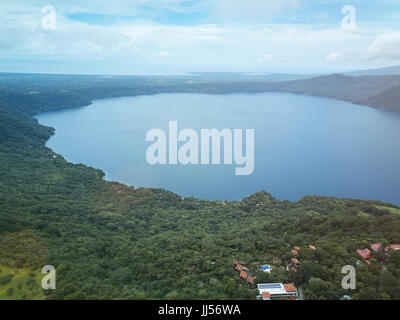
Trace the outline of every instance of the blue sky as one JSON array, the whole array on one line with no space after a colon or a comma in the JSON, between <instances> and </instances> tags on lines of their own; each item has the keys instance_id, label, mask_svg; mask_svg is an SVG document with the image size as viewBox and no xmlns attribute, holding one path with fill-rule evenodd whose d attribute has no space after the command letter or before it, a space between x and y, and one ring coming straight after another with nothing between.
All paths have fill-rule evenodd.
<instances>
[{"instance_id":1,"label":"blue sky","mask_svg":"<svg viewBox=\"0 0 400 320\"><path fill-rule=\"evenodd\" d=\"M286 1L287 5L278 6L274 9L268 10L268 4L274 1L265 0L261 1L248 1L243 7L239 6L238 13L234 10L230 13L223 15L223 8L216 7L217 1L176 1L180 5L170 6L162 5L162 0L155 6L144 4L139 4L130 11L126 11L118 15L107 14L107 12L101 14L84 10L67 14L68 18L78 21L102 25L125 22L134 22L138 20L147 20L162 24L173 25L187 25L216 24L227 23L231 24L244 23L278 23L338 25L342 18L341 8L345 5L353 5L358 11L358 19L360 23L377 23L392 26L399 26L400 13L396 13L395 9L400 10L400 6L396 1L374 0L331 0L319 1L315 0L291 1ZM259 5L262 1L267 6ZM248 8L243 12L242 7Z\"/></svg>"},{"instance_id":2,"label":"blue sky","mask_svg":"<svg viewBox=\"0 0 400 320\"><path fill-rule=\"evenodd\" d=\"M81 1L61 0L2 0L0 6L1 25L0 30L0 71L13 72L89 73L106 74L178 74L193 71L240 71L301 73L316 72L330 72L400 65L400 0L225 0L85 0ZM355 7L356 29L343 29L342 24L343 14L342 9L346 4ZM42 21L46 15L41 10L46 5L53 5L56 15L55 29L43 29Z\"/></svg>"}]
</instances>

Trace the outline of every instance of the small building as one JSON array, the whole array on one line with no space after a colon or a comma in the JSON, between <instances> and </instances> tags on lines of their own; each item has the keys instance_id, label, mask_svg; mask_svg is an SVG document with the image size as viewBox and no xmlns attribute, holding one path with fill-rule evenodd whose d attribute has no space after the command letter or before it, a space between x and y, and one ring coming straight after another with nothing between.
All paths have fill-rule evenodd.
<instances>
[{"instance_id":1,"label":"small building","mask_svg":"<svg viewBox=\"0 0 400 320\"><path fill-rule=\"evenodd\" d=\"M389 249L394 250L395 251L400 250L400 244L391 244L393 245L389 245Z\"/></svg>"},{"instance_id":2,"label":"small building","mask_svg":"<svg viewBox=\"0 0 400 320\"><path fill-rule=\"evenodd\" d=\"M298 251L294 249L291 250L291 251L293 255L297 256L298 255Z\"/></svg>"},{"instance_id":3,"label":"small building","mask_svg":"<svg viewBox=\"0 0 400 320\"><path fill-rule=\"evenodd\" d=\"M300 265L301 264L299 260L296 258L291 258L291 262L295 265Z\"/></svg>"},{"instance_id":4,"label":"small building","mask_svg":"<svg viewBox=\"0 0 400 320\"><path fill-rule=\"evenodd\" d=\"M240 276L241 278L246 279L248 278L248 276L246 272L245 271L241 271Z\"/></svg>"},{"instance_id":5,"label":"small building","mask_svg":"<svg viewBox=\"0 0 400 320\"><path fill-rule=\"evenodd\" d=\"M244 270L244 267L242 265L238 264L237 264L235 268L236 271L240 272Z\"/></svg>"},{"instance_id":6,"label":"small building","mask_svg":"<svg viewBox=\"0 0 400 320\"><path fill-rule=\"evenodd\" d=\"M300 251L300 247L296 246L293 248L297 251Z\"/></svg>"},{"instance_id":7,"label":"small building","mask_svg":"<svg viewBox=\"0 0 400 320\"><path fill-rule=\"evenodd\" d=\"M271 300L271 296L270 293L265 291L266 292L263 292L261 296L262 298L262 300Z\"/></svg>"},{"instance_id":8,"label":"small building","mask_svg":"<svg viewBox=\"0 0 400 320\"><path fill-rule=\"evenodd\" d=\"M356 251L363 259L368 260L370 257L371 251L367 248L363 249L359 249Z\"/></svg>"},{"instance_id":9,"label":"small building","mask_svg":"<svg viewBox=\"0 0 400 320\"><path fill-rule=\"evenodd\" d=\"M250 276L248 276L247 279L248 284L254 285L255 283L255 278Z\"/></svg>"},{"instance_id":10,"label":"small building","mask_svg":"<svg viewBox=\"0 0 400 320\"><path fill-rule=\"evenodd\" d=\"M288 297L297 297L297 290L293 284L271 283L268 283L264 284L258 284L258 288L260 296L258 296L264 300L270 300L271 298Z\"/></svg>"},{"instance_id":11,"label":"small building","mask_svg":"<svg viewBox=\"0 0 400 320\"><path fill-rule=\"evenodd\" d=\"M308 247L313 250L316 250L316 247L315 246L310 244Z\"/></svg>"},{"instance_id":12,"label":"small building","mask_svg":"<svg viewBox=\"0 0 400 320\"><path fill-rule=\"evenodd\" d=\"M287 293L288 292L297 293L297 289L295 288L294 284L290 283L288 284L283 284L284 287Z\"/></svg>"},{"instance_id":13,"label":"small building","mask_svg":"<svg viewBox=\"0 0 400 320\"><path fill-rule=\"evenodd\" d=\"M382 244L380 243L373 243L372 245L371 243L371 248L376 252L380 251L382 248Z\"/></svg>"},{"instance_id":14,"label":"small building","mask_svg":"<svg viewBox=\"0 0 400 320\"><path fill-rule=\"evenodd\" d=\"M367 248L363 249L358 249L357 252L362 258L363 256L364 261L369 265L371 264L370 260L369 262L371 251Z\"/></svg>"}]
</instances>

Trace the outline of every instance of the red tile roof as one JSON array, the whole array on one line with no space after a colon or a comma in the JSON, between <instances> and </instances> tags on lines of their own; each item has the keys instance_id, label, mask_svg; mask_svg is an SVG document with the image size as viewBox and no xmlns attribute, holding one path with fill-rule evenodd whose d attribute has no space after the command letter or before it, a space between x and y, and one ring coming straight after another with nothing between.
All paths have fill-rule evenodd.
<instances>
[{"instance_id":1,"label":"red tile roof","mask_svg":"<svg viewBox=\"0 0 400 320\"><path fill-rule=\"evenodd\" d=\"M390 249L395 250L399 250L400 248L400 244L393 244L389 246Z\"/></svg>"},{"instance_id":2,"label":"red tile roof","mask_svg":"<svg viewBox=\"0 0 400 320\"><path fill-rule=\"evenodd\" d=\"M242 265L238 264L237 264L235 268L237 272L238 270L239 272L243 270L244 268Z\"/></svg>"},{"instance_id":3,"label":"red tile roof","mask_svg":"<svg viewBox=\"0 0 400 320\"><path fill-rule=\"evenodd\" d=\"M247 281L249 284L254 284L255 283L254 280L256 279L252 278L254 277L248 276Z\"/></svg>"},{"instance_id":4,"label":"red tile roof","mask_svg":"<svg viewBox=\"0 0 400 320\"><path fill-rule=\"evenodd\" d=\"M299 260L295 258L293 258L291 259L292 263L297 264L295 265L301 264Z\"/></svg>"},{"instance_id":5,"label":"red tile roof","mask_svg":"<svg viewBox=\"0 0 400 320\"><path fill-rule=\"evenodd\" d=\"M265 291L262 293L262 297L265 299L270 299L271 297L270 293Z\"/></svg>"},{"instance_id":6,"label":"red tile roof","mask_svg":"<svg viewBox=\"0 0 400 320\"><path fill-rule=\"evenodd\" d=\"M247 279L248 276L246 272L242 271L241 270L240 277L246 279Z\"/></svg>"},{"instance_id":7,"label":"red tile roof","mask_svg":"<svg viewBox=\"0 0 400 320\"><path fill-rule=\"evenodd\" d=\"M381 250L382 246L382 244L380 243L373 243L372 245L371 243L371 247L374 251L378 251Z\"/></svg>"},{"instance_id":8,"label":"red tile roof","mask_svg":"<svg viewBox=\"0 0 400 320\"><path fill-rule=\"evenodd\" d=\"M316 250L316 247L310 244L309 247L310 249L315 250Z\"/></svg>"},{"instance_id":9,"label":"red tile roof","mask_svg":"<svg viewBox=\"0 0 400 320\"><path fill-rule=\"evenodd\" d=\"M296 292L296 288L295 288L294 284L290 283L291 284L283 284L284 287L287 292Z\"/></svg>"},{"instance_id":10,"label":"red tile roof","mask_svg":"<svg viewBox=\"0 0 400 320\"><path fill-rule=\"evenodd\" d=\"M367 248L361 250L359 249L358 248L357 253L365 259L369 259L370 257L370 255L371 251Z\"/></svg>"}]
</instances>

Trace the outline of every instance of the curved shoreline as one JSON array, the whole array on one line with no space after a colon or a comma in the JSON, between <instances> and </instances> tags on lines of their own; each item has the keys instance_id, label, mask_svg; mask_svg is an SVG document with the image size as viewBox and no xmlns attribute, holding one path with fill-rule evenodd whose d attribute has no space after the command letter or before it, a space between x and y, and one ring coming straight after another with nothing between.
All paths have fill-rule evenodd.
<instances>
[{"instance_id":1,"label":"curved shoreline","mask_svg":"<svg viewBox=\"0 0 400 320\"><path fill-rule=\"evenodd\" d=\"M91 105L97 101L118 99L123 98L129 98L145 96L152 96L161 94L165 93L155 93L153 94L148 94L134 95L115 97L103 98L97 99L93 99L90 103L83 106L70 107L62 108L63 109L79 108L83 108ZM85 164L82 165L102 171L104 175L103 179L107 182L116 182L130 186L134 188L155 189L157 190L161 188L155 187L142 187L127 183L120 180L115 180L107 179L106 172L101 169L96 169L95 167ZM299 95L294 93L278 92L268 92L256 92L258 93L250 92L239 92L223 94L224 95L235 95L239 94L248 95L260 95L268 93L280 94ZM317 96L305 95L311 97L330 100L335 100L339 102L348 102L327 97L323 97ZM60 108L56 108L51 110L47 110L43 112L38 113L37 115L48 112L56 111L62 109ZM176 92L172 93L167 94L193 94L191 93L185 93ZM304 195L296 201L291 200L291 202L297 202L308 195ZM328 196L331 198L342 198L339 196L333 195L335 196ZM382 200L374 200L368 199L367 201L378 201L385 202ZM50 149L54 152L51 148L46 146L48 138L44 145ZM205 200L208 201L223 201L221 200ZM168 188L162 190L170 192ZM239 200L232 200L228 202L234 202ZM362 200L362 198L350 198L353 199L358 199ZM211 95L219 95L217 94L208 94ZM39 125L44 126L44 125L39 123ZM60 156L64 157L61 153ZM367 108L375 109L371 107ZM35 116L33 118L37 120ZM324 197L322 194L320 197ZM190 196L196 198L196 196ZM255 194L252 193L248 195ZM73 164L75 163L69 162ZM198 199L201 200L201 198Z\"/></svg>"}]
</instances>

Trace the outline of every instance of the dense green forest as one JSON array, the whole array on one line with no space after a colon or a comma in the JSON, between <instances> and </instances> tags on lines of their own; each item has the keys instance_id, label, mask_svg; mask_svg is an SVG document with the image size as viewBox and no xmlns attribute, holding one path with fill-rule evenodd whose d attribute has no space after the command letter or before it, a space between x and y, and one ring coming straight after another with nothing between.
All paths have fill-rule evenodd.
<instances>
[{"instance_id":1,"label":"dense green forest","mask_svg":"<svg viewBox=\"0 0 400 320\"><path fill-rule=\"evenodd\" d=\"M303 291L305 299L339 299L345 294L354 299L400 299L400 251L375 252L368 265L355 251L378 242L384 246L400 242L400 207L382 202L312 196L305 197L298 202L280 201L264 191L237 202L206 201L181 197L165 190L128 187L118 183L104 181L102 171L82 165L73 165L45 146L46 140L54 133L54 129L39 125L32 115L53 109L87 105L94 99L117 96L189 91L223 93L236 91L241 82L217 84L204 80L194 83L184 77L123 77L32 75L3 74L0 78L0 299L256 299L257 288L239 279L231 259L238 259L256 278L256 282L292 282ZM54 265L57 271L57 289L44 291L41 287L41 269L45 264ZM343 265L355 265L357 272L357 287L354 291L341 289L342 270ZM293 256L291 249L295 246L301 247L297 257L301 262L296 271L285 269ZM270 274L257 271L259 264L273 264L274 271ZM255 91L265 84L249 82L245 85ZM311 243L317 250L309 249Z\"/></svg>"}]
</instances>

